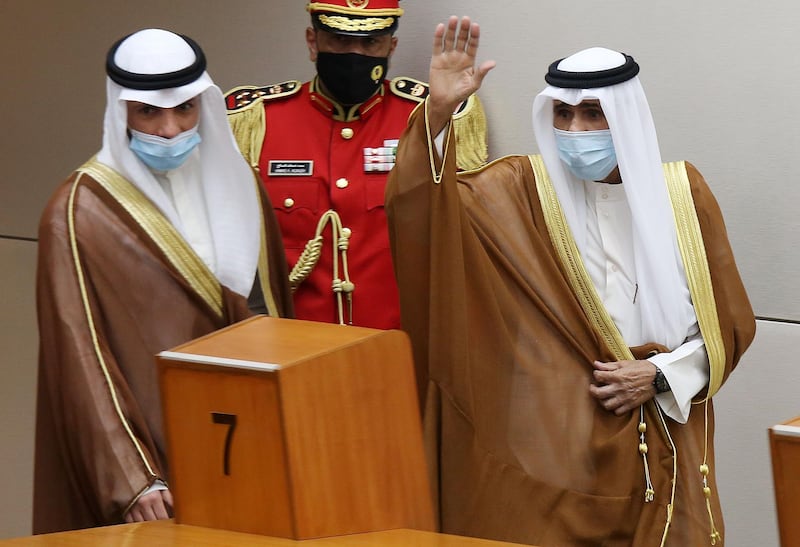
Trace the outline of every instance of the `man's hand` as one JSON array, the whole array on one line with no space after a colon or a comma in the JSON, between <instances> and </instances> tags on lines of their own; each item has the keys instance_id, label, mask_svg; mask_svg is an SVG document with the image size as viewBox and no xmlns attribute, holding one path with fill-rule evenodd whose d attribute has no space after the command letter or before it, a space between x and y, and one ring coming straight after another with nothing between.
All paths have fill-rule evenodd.
<instances>
[{"instance_id":1,"label":"man's hand","mask_svg":"<svg viewBox=\"0 0 800 547\"><path fill-rule=\"evenodd\" d=\"M648 401L657 394L652 384L656 373L655 365L646 360L621 361L604 363L597 361L593 362L594 370L594 382L589 388L590 394L597 399L600 405L607 410L613 412L617 415L621 415L634 409Z\"/></svg>"},{"instance_id":2,"label":"man's hand","mask_svg":"<svg viewBox=\"0 0 800 547\"><path fill-rule=\"evenodd\" d=\"M173 499L169 490L157 490L141 496L124 517L126 523L150 521L155 520L169 519L173 504Z\"/></svg>"},{"instance_id":3,"label":"man's hand","mask_svg":"<svg viewBox=\"0 0 800 547\"><path fill-rule=\"evenodd\" d=\"M495 65L495 61L486 61L476 68L476 57L480 34L479 24L471 22L468 16L463 17L460 22L456 16L451 16L446 26L443 22L437 26L434 34L433 49L430 66L429 85L428 112L432 135L436 135L445 127L456 107L479 89L485 76Z\"/></svg>"}]
</instances>

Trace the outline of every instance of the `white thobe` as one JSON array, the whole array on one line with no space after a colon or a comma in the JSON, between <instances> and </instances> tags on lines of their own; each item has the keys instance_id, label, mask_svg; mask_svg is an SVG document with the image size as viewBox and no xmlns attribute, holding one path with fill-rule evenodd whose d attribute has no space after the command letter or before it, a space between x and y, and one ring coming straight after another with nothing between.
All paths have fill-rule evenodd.
<instances>
[{"instance_id":1,"label":"white thobe","mask_svg":"<svg viewBox=\"0 0 800 547\"><path fill-rule=\"evenodd\" d=\"M655 341L643 339L631 226L631 214L622 184L610 184L584 181L587 210L587 236L584 263L600 297L628 346L636 346ZM671 391L656 395L656 402L669 417L681 423L687 423L692 400L709 382L709 366L705 345L696 322L683 344L671 351L653 356L647 359L661 369L670 384Z\"/></svg>"}]
</instances>

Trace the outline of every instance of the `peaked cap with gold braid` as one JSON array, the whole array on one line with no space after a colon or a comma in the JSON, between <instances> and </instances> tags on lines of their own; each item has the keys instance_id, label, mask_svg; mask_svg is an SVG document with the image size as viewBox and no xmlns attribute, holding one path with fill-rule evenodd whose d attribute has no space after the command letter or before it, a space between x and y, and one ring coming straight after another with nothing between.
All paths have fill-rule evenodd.
<instances>
[{"instance_id":1,"label":"peaked cap with gold braid","mask_svg":"<svg viewBox=\"0 0 800 547\"><path fill-rule=\"evenodd\" d=\"M325 2L309 2L306 7L307 11L311 14L315 28L338 34L344 34L354 36L369 36L393 33L397 28L399 17L403 14L403 10L399 7L399 0L330 0Z\"/></svg>"}]
</instances>

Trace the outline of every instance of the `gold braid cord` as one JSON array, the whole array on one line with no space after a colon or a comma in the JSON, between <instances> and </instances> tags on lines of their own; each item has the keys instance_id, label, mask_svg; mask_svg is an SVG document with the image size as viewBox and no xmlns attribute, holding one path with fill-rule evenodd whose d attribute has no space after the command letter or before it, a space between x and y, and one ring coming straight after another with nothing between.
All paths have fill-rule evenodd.
<instances>
[{"instance_id":1,"label":"gold braid cord","mask_svg":"<svg viewBox=\"0 0 800 547\"><path fill-rule=\"evenodd\" d=\"M352 324L353 320L352 311L352 294L355 290L355 286L350 279L347 258L347 251L349 247L350 230L342 225L341 219L335 210L327 210L319 220L314 237L308 241L297 262L293 267L289 275L291 289L293 293L301 283L306 279L317 264L322 252L324 231L327 225L331 224L333 262L332 283L332 290L336 299L339 324ZM344 306L345 299L348 306L347 322L345 321ZM339 277L340 261L343 279Z\"/></svg>"},{"instance_id":2,"label":"gold braid cord","mask_svg":"<svg viewBox=\"0 0 800 547\"><path fill-rule=\"evenodd\" d=\"M537 190L551 240L557 252L573 292L594 328L618 360L633 360L634 357L602 302L581 259L573 236L570 230L541 156L529 156L535 177ZM670 502L667 506L667 516L661 546L665 544L673 513L677 481L677 451L659 407L651 401L665 433L673 455L673 472ZM652 502L655 498L655 493L651 478L647 457L648 449L645 436L647 428L644 405L640 408L639 439L639 451L643 460L645 487L645 502Z\"/></svg>"},{"instance_id":3,"label":"gold braid cord","mask_svg":"<svg viewBox=\"0 0 800 547\"><path fill-rule=\"evenodd\" d=\"M318 15L320 20L326 26L345 32L367 32L386 29L392 26L395 21L395 17L386 17L382 18L376 17L372 17L360 19L353 19L343 16Z\"/></svg>"}]
</instances>

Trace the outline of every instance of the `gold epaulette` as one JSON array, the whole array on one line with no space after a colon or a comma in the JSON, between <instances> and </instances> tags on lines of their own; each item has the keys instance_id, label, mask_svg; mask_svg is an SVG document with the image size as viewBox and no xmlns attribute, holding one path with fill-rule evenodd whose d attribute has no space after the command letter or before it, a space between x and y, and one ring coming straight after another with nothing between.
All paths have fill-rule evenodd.
<instances>
[{"instance_id":1,"label":"gold epaulette","mask_svg":"<svg viewBox=\"0 0 800 547\"><path fill-rule=\"evenodd\" d=\"M465 101L460 104L454 113L453 120L456 137L456 147L457 165L460 170L472 170L477 169L486 164L488 159L488 132L485 114L481 103L477 96L473 94ZM420 103L424 101L429 93L429 87L427 83L408 77L397 77L390 81L390 89L396 95Z\"/></svg>"},{"instance_id":2,"label":"gold epaulette","mask_svg":"<svg viewBox=\"0 0 800 547\"><path fill-rule=\"evenodd\" d=\"M291 80L281 83L262 87L252 86L240 86L232 89L225 94L226 107L229 114L254 106L264 100L271 100L290 96L295 94L301 90L301 82L297 80Z\"/></svg>"},{"instance_id":3,"label":"gold epaulette","mask_svg":"<svg viewBox=\"0 0 800 547\"><path fill-rule=\"evenodd\" d=\"M225 99L229 123L240 150L243 155L251 166L258 170L259 159L266 131L264 108L255 108L262 105L265 100L272 100L291 96L299 92L301 88L301 82L297 80L292 80L282 83L263 87L249 86L242 86L234 88L225 94Z\"/></svg>"},{"instance_id":4,"label":"gold epaulette","mask_svg":"<svg viewBox=\"0 0 800 547\"><path fill-rule=\"evenodd\" d=\"M395 95L417 102L423 102L429 93L429 88L427 83L408 77L396 77L390 81L390 89Z\"/></svg>"}]
</instances>

